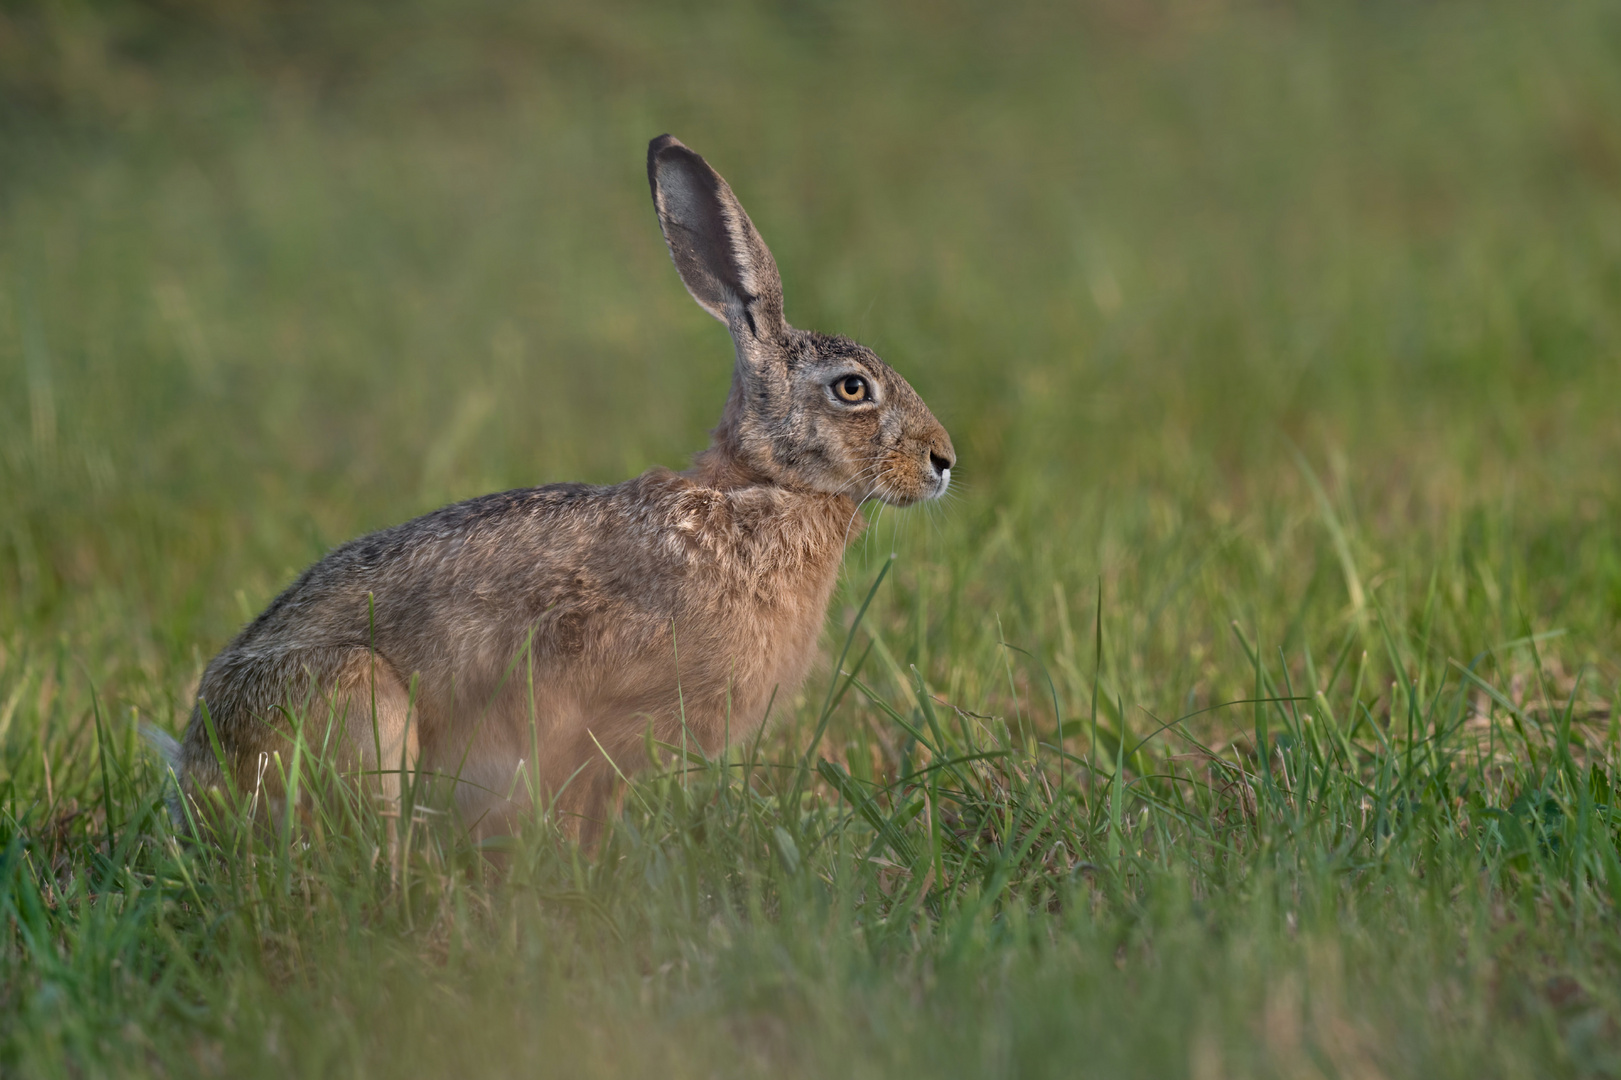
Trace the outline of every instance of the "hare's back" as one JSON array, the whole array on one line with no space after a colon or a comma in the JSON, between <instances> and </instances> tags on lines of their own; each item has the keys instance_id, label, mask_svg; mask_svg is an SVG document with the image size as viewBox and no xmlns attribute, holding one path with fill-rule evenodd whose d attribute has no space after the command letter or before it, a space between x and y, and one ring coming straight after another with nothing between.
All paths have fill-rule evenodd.
<instances>
[{"instance_id":1,"label":"hare's back","mask_svg":"<svg viewBox=\"0 0 1621 1080\"><path fill-rule=\"evenodd\" d=\"M770 487L722 492L659 468L617 485L558 484L480 496L353 540L335 549L286 589L224 653L361 645L379 650L402 672L447 667L463 672L496 660L504 665L517 641L533 631L537 646L577 654L602 633L611 635L620 653L668 627L671 619L724 609L741 616L737 604L798 607L797 594L808 590L824 601L852 513L850 501L831 496L795 496Z\"/></svg>"},{"instance_id":2,"label":"hare's back","mask_svg":"<svg viewBox=\"0 0 1621 1080\"><path fill-rule=\"evenodd\" d=\"M611 526L613 488L567 483L479 496L357 538L335 548L287 587L226 649L374 643L401 625L423 626L441 620L455 604L476 614L492 602L514 603L549 579L565 578L592 536Z\"/></svg>"}]
</instances>

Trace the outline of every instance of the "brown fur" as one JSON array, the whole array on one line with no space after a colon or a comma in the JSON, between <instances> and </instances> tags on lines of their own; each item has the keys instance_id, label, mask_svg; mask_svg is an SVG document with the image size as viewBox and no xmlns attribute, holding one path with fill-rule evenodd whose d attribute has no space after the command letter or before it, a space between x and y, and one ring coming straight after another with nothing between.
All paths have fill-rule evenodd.
<instances>
[{"instance_id":1,"label":"brown fur","mask_svg":"<svg viewBox=\"0 0 1621 1080\"><path fill-rule=\"evenodd\" d=\"M615 777L643 765L645 728L667 743L690 737L710 752L759 728L770 700L796 691L811 662L846 544L861 526L860 503L872 497L903 506L944 492L955 457L948 436L908 384L867 349L847 340L793 329L783 321L780 282L770 253L723 180L700 157L667 135L649 147L649 178L660 223L681 278L701 306L727 323L736 345L733 386L711 444L683 474L658 469L611 487L563 484L478 497L344 544L305 572L208 665L177 757L183 792L191 799L224 783L207 726L211 721L237 787L275 801L281 793L263 762L286 743L289 715L304 715L306 741L330 746L345 767L370 772L383 796L398 797L400 764L451 778L462 818L480 833L507 832L538 794L593 823L604 815ZM853 375L866 381L870 400L850 404L833 387Z\"/></svg>"}]
</instances>

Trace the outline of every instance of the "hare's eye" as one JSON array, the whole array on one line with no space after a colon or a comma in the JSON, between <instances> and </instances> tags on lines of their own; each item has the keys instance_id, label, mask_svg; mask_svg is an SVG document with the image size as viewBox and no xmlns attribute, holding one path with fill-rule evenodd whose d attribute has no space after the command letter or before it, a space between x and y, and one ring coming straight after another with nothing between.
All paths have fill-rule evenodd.
<instances>
[{"instance_id":1,"label":"hare's eye","mask_svg":"<svg viewBox=\"0 0 1621 1080\"><path fill-rule=\"evenodd\" d=\"M840 400L850 403L859 403L868 400L870 396L868 385L865 379L856 375L848 375L833 383L833 389Z\"/></svg>"}]
</instances>

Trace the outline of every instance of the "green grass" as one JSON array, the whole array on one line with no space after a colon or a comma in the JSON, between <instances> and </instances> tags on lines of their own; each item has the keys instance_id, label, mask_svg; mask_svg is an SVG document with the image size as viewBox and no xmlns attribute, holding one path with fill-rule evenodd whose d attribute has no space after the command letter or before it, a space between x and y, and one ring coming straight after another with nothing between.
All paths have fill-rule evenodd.
<instances>
[{"instance_id":1,"label":"green grass","mask_svg":"<svg viewBox=\"0 0 1621 1080\"><path fill-rule=\"evenodd\" d=\"M682 5L146 6L19 4L0 15L0 1063L6 1075L1563 1076L1621 1075L1621 142L1621 15L1612 3L1283 5ZM563 479L611 481L698 450L726 392L730 346L676 281L648 203L641 154L669 129L728 176L782 264L791 321L862 338L911 379L955 437L962 493L942 508L880 514L850 554L818 673L756 745L640 778L600 851L584 856L538 820L494 869L430 806L413 818L395 864L376 810L302 758L320 825L298 837L227 829L215 847L176 843L136 723L181 728L201 665L299 570L335 543L466 495Z\"/></svg>"}]
</instances>

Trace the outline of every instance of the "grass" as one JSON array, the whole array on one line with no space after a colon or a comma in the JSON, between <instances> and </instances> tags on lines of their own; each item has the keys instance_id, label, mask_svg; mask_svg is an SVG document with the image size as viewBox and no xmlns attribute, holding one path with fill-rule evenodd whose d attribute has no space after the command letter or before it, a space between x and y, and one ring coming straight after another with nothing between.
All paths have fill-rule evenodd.
<instances>
[{"instance_id":1,"label":"grass","mask_svg":"<svg viewBox=\"0 0 1621 1080\"><path fill-rule=\"evenodd\" d=\"M1617 755L1621 748L1621 136L1621 27L1613 5L1097 6L717 5L457 6L422 1L388 9L22 4L1 16L0 127L0 1065L8 1075L684 1075L1607 1076L1621 1073ZM202 664L303 566L346 537L485 490L680 464L718 414L730 367L723 332L684 295L661 247L640 168L646 138L670 129L727 174L779 258L793 322L861 337L911 379L955 437L963 494L933 511L881 512L848 557L819 672L758 743L638 778L600 852L584 856L538 820L495 871L431 806L407 818L401 860L387 858L387 822L313 760L291 761L324 812L307 835L226 830L215 848L177 843L136 723L180 729Z\"/></svg>"}]
</instances>

